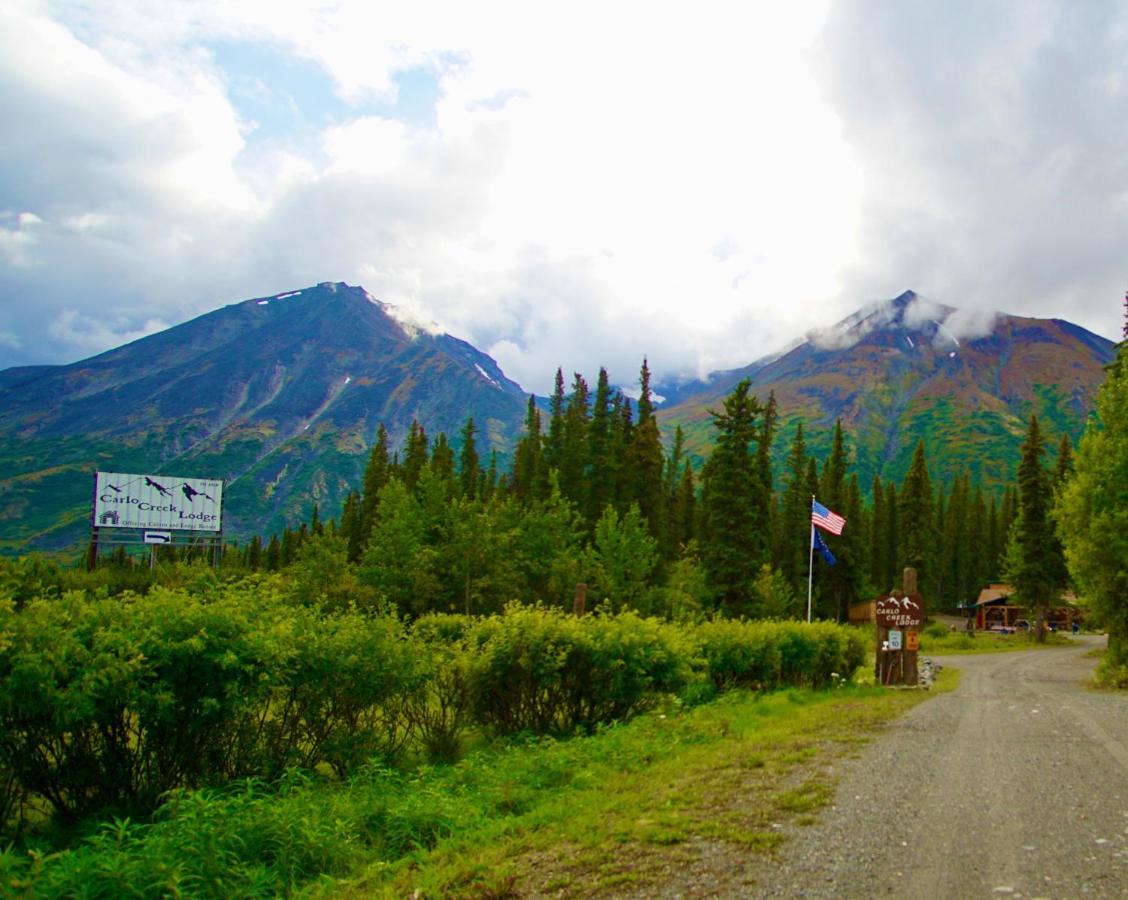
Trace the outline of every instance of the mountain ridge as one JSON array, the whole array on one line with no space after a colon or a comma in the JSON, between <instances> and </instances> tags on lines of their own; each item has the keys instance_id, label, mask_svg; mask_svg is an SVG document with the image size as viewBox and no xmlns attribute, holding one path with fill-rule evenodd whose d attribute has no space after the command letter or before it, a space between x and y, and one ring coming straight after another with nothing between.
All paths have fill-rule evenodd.
<instances>
[{"instance_id":1,"label":"mountain ridge","mask_svg":"<svg viewBox=\"0 0 1128 900\"><path fill-rule=\"evenodd\" d=\"M924 301L908 290L891 301L869 306L778 355L691 385L659 410L659 419L667 428L681 424L687 432L689 450L700 456L707 446L708 409L717 407L725 394L745 376L761 401L774 391L783 426L774 448L777 462L782 459L798 421L804 421L815 450L823 453L835 421L841 419L854 441L855 467L865 490L874 476L902 479L917 441L924 438L929 451L937 460L954 460L986 487L999 486L1013 475L1008 469L1017 459L1017 448L1031 412L1044 419L1055 437L1065 433L1076 443L1116 344L1064 320L1031 318L991 312L968 315L955 308ZM996 465L990 468L968 449L993 452ZM945 464L942 481L954 475L954 467ZM953 416L963 427L952 429Z\"/></svg>"},{"instance_id":2,"label":"mountain ridge","mask_svg":"<svg viewBox=\"0 0 1128 900\"><path fill-rule=\"evenodd\" d=\"M180 325L66 366L29 366L0 370L0 550L57 549L81 542L89 525L91 473L97 469L226 478L228 534L240 537L279 530L285 522L306 518L315 501L325 517L336 515L347 492L359 486L368 449L383 422L393 446L401 444L413 419L454 439L470 414L479 428L479 448L511 452L522 426L528 395L488 356L467 342L412 323L359 287L329 282L230 304ZM713 438L709 414L744 376L763 400L774 390L781 417L773 449L778 474L798 423L804 423L810 450L823 457L836 419L844 420L864 491L874 475L900 480L917 441L923 439L943 481L961 466L988 489L1008 480L1031 411L1044 418L1047 433L1078 436L1116 344L1067 321L974 312L929 303L908 290L894 299L868 306L772 356L680 387L657 410L667 437L676 424L686 428L689 452L701 461Z\"/></svg>"}]
</instances>

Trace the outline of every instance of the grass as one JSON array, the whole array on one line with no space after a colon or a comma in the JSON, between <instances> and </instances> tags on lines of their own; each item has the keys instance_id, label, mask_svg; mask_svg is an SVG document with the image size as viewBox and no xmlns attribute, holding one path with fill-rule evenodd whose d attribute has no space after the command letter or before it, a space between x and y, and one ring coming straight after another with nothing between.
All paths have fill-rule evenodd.
<instances>
[{"instance_id":1,"label":"grass","mask_svg":"<svg viewBox=\"0 0 1128 900\"><path fill-rule=\"evenodd\" d=\"M1044 642L1039 644L1032 636L1024 633L1002 634L983 632L976 632L974 638L963 632L948 632L941 636L929 635L926 630L921 636L919 653L923 654L938 655L960 655L1017 651L1039 649L1072 645L1071 640L1066 636L1055 633L1048 633Z\"/></svg>"},{"instance_id":2,"label":"grass","mask_svg":"<svg viewBox=\"0 0 1128 900\"><path fill-rule=\"evenodd\" d=\"M294 772L273 786L251 780L220 790L176 792L151 824L115 820L69 851L20 855L13 848L0 852L0 891L25 896L161 896L178 893L196 896L451 897L499 898L546 893L574 897L631 891L644 894L677 871L720 867L728 893L748 894L749 853L768 860L790 827L810 826L833 794L832 760L853 753L883 724L928 697L929 693L847 685L827 691L786 690L764 695L734 692L706 705L690 708L675 701L627 722L564 740L527 738L483 747L458 763L403 770L371 765L344 783ZM945 669L936 688L953 688L959 673Z\"/></svg>"},{"instance_id":3,"label":"grass","mask_svg":"<svg viewBox=\"0 0 1128 900\"><path fill-rule=\"evenodd\" d=\"M351 897L502 897L551 893L569 898L630 890L641 892L668 879L670 871L699 863L704 849L742 859L750 852L767 856L783 841L786 825L807 826L833 795L834 781L826 766L835 758L857 752L860 738L929 696L924 692L850 687L828 692L787 691L765 696L736 693L691 711L674 706L590 737L558 743L542 742L490 758L479 756L461 768L475 771L479 797L496 794L500 782L509 785L507 814L484 814L396 863L373 862L355 876L322 882L315 894ZM941 690L954 688L959 673L945 670L937 687ZM555 772L548 785L535 774L545 769ZM747 892L748 883L729 885L735 893ZM731 878L750 870L734 863Z\"/></svg>"}]
</instances>

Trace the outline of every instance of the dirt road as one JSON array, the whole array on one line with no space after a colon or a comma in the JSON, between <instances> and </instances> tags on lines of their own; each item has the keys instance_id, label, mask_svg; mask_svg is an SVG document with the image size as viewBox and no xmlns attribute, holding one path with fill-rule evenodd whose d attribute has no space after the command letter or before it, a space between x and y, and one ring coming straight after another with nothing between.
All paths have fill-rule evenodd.
<instances>
[{"instance_id":1,"label":"dirt road","mask_svg":"<svg viewBox=\"0 0 1128 900\"><path fill-rule=\"evenodd\" d=\"M824 810L817 825L794 829L782 851L782 864L758 872L757 896L956 898L997 897L1128 897L1128 696L1087 691L1081 684L1096 663L1083 655L1098 639L1082 639L1077 647L991 655L936 658L937 662L964 670L960 688L918 706L854 758L837 765L838 787L834 807Z\"/></svg>"}]
</instances>

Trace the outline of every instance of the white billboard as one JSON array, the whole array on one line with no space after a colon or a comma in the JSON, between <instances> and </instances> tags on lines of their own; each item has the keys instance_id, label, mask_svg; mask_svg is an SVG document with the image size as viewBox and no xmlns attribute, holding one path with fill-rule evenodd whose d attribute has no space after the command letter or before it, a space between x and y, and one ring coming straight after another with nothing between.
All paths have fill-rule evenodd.
<instances>
[{"instance_id":1,"label":"white billboard","mask_svg":"<svg viewBox=\"0 0 1128 900\"><path fill-rule=\"evenodd\" d=\"M220 530L223 482L219 480L97 472L93 524L97 527L105 527L170 529L214 532Z\"/></svg>"}]
</instances>

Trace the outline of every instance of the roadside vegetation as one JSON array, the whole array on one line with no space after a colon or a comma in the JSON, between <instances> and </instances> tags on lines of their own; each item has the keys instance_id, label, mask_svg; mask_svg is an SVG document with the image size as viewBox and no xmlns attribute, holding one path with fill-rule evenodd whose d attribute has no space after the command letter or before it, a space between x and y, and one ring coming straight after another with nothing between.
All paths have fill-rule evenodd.
<instances>
[{"instance_id":1,"label":"roadside vegetation","mask_svg":"<svg viewBox=\"0 0 1128 900\"><path fill-rule=\"evenodd\" d=\"M304 600L293 580L256 576L197 589L154 587L145 595L100 596L74 591L0 610L0 769L7 850L0 859L4 890L37 896L187 893L275 895L323 875L339 875L376 859L389 864L471 823L524 809L534 793L571 783L588 736L617 731L643 712L665 707L667 720L733 691L820 691L846 684L866 657L861 635L831 623L720 621L675 624L607 608L579 617L546 607L512 605L490 617L430 614L408 624L389 611L330 608ZM474 782L481 766L498 768L479 788ZM517 771L526 763L533 768L523 784Z\"/></svg>"}]
</instances>

